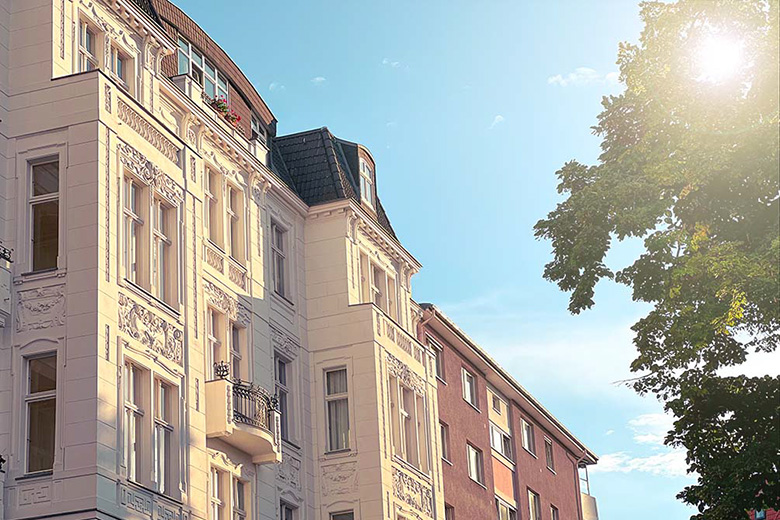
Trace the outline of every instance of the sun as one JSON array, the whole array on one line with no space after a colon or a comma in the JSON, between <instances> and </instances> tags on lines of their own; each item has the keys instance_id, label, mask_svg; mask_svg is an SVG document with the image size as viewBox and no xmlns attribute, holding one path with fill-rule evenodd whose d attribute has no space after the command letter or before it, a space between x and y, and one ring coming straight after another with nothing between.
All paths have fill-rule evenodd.
<instances>
[{"instance_id":1,"label":"sun","mask_svg":"<svg viewBox=\"0 0 780 520\"><path fill-rule=\"evenodd\" d=\"M716 83L720 83L735 77L739 74L744 65L744 45L741 41L724 36L710 36L703 40L696 50L695 60L699 80Z\"/></svg>"}]
</instances>

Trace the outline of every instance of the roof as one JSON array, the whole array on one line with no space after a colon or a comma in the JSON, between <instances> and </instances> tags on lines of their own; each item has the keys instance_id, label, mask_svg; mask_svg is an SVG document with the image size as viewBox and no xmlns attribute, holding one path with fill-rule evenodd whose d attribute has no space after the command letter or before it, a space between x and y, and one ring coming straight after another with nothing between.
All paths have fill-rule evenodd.
<instances>
[{"instance_id":1,"label":"roof","mask_svg":"<svg viewBox=\"0 0 780 520\"><path fill-rule=\"evenodd\" d=\"M419 306L423 309L431 312L462 341L486 363L501 378L516 392L529 402L547 420L556 428L574 445L582 452L584 464L594 464L599 460L594 452L578 439L550 412L508 372L481 347L436 306L430 303L420 303Z\"/></svg>"},{"instance_id":2,"label":"roof","mask_svg":"<svg viewBox=\"0 0 780 520\"><path fill-rule=\"evenodd\" d=\"M351 151L357 148L357 144L337 138L325 127L274 138L274 146L285 165L291 183L290 187L310 206L321 204L341 199L353 199L360 204L359 180L357 172L357 164L351 165L347 157L358 156ZM396 235L378 196L376 203L376 220L382 228L397 240Z\"/></svg>"},{"instance_id":3,"label":"roof","mask_svg":"<svg viewBox=\"0 0 780 520\"><path fill-rule=\"evenodd\" d=\"M150 0L131 0L137 6L154 21L162 28L162 23L155 9Z\"/></svg>"}]
</instances>

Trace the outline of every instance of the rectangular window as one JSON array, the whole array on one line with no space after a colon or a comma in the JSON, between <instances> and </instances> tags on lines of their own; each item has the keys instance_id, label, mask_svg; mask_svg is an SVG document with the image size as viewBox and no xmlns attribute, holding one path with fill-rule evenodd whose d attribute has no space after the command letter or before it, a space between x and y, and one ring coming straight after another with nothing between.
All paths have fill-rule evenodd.
<instances>
[{"instance_id":1,"label":"rectangular window","mask_svg":"<svg viewBox=\"0 0 780 520\"><path fill-rule=\"evenodd\" d=\"M360 162L361 197L363 201L367 203L370 207L374 208L374 189L373 172L369 164L365 160L361 159Z\"/></svg>"},{"instance_id":2,"label":"rectangular window","mask_svg":"<svg viewBox=\"0 0 780 520\"><path fill-rule=\"evenodd\" d=\"M31 164L31 188L29 201L31 218L31 231L32 253L31 257L32 271L34 272L57 268L58 264L59 232L59 161L49 161Z\"/></svg>"},{"instance_id":3,"label":"rectangular window","mask_svg":"<svg viewBox=\"0 0 780 520\"><path fill-rule=\"evenodd\" d=\"M233 520L244 520L248 517L246 504L248 503L247 496L247 491L249 484L239 479L234 479L233 482L234 497L233 508Z\"/></svg>"},{"instance_id":4,"label":"rectangular window","mask_svg":"<svg viewBox=\"0 0 780 520\"><path fill-rule=\"evenodd\" d=\"M388 382L388 391L390 399L392 435L394 453L405 461L424 472L428 472L428 460L426 448L428 444L425 426L425 397L400 382L398 378L391 376Z\"/></svg>"},{"instance_id":5,"label":"rectangular window","mask_svg":"<svg viewBox=\"0 0 780 520\"><path fill-rule=\"evenodd\" d=\"M529 520L541 520L541 507L540 498L538 494L528 489L529 509Z\"/></svg>"},{"instance_id":6,"label":"rectangular window","mask_svg":"<svg viewBox=\"0 0 780 520\"><path fill-rule=\"evenodd\" d=\"M276 394L278 399L281 423L281 437L285 440L290 440L290 428L291 424L290 409L290 390L289 386L290 374L290 362L280 356L276 356L275 360L276 372Z\"/></svg>"},{"instance_id":7,"label":"rectangular window","mask_svg":"<svg viewBox=\"0 0 780 520\"><path fill-rule=\"evenodd\" d=\"M551 506L551 520L560 520L559 515L559 511L557 507L553 506Z\"/></svg>"},{"instance_id":8,"label":"rectangular window","mask_svg":"<svg viewBox=\"0 0 780 520\"><path fill-rule=\"evenodd\" d=\"M502 500L496 498L496 504L498 515L498 520L516 520L516 513L515 509L508 504Z\"/></svg>"},{"instance_id":9,"label":"rectangular window","mask_svg":"<svg viewBox=\"0 0 780 520\"><path fill-rule=\"evenodd\" d=\"M109 68L113 77L119 81L119 83L127 87L129 82L128 74L129 70L128 69L130 61L128 57L120 50L115 46L112 45L110 49L110 59Z\"/></svg>"},{"instance_id":10,"label":"rectangular window","mask_svg":"<svg viewBox=\"0 0 780 520\"><path fill-rule=\"evenodd\" d=\"M98 68L98 63L96 49L96 41L97 43L96 33L85 21L81 20L79 24L79 61L78 68L79 72L85 72Z\"/></svg>"},{"instance_id":11,"label":"rectangular window","mask_svg":"<svg viewBox=\"0 0 780 520\"><path fill-rule=\"evenodd\" d=\"M448 425L440 422L441 453L441 457L445 460L449 461L450 454L449 431Z\"/></svg>"},{"instance_id":12,"label":"rectangular window","mask_svg":"<svg viewBox=\"0 0 780 520\"><path fill-rule=\"evenodd\" d=\"M125 412L124 437L124 462L128 479L138 482L140 464L142 459L143 447L143 420L144 414L143 405L144 371L131 363L126 363L124 369L124 408Z\"/></svg>"},{"instance_id":13,"label":"rectangular window","mask_svg":"<svg viewBox=\"0 0 780 520\"><path fill-rule=\"evenodd\" d=\"M157 297L170 305L176 305L178 299L176 277L176 256L175 243L173 239L173 227L175 223L175 209L159 199L155 199L153 205L153 250L152 255L154 288L153 292Z\"/></svg>"},{"instance_id":14,"label":"rectangular window","mask_svg":"<svg viewBox=\"0 0 780 520\"><path fill-rule=\"evenodd\" d=\"M332 513L330 515L330 520L354 520L354 514L351 510L346 512Z\"/></svg>"},{"instance_id":15,"label":"rectangular window","mask_svg":"<svg viewBox=\"0 0 780 520\"><path fill-rule=\"evenodd\" d=\"M371 301L378 307L384 310L386 309L387 282L387 278L384 270L379 267L375 264L371 262L370 267L371 271L370 276L370 281Z\"/></svg>"},{"instance_id":16,"label":"rectangular window","mask_svg":"<svg viewBox=\"0 0 780 520\"><path fill-rule=\"evenodd\" d=\"M230 363L231 375L234 380L250 380L248 371L244 369L246 362L244 332L244 328L231 321L229 325L230 331L229 337L230 343Z\"/></svg>"},{"instance_id":17,"label":"rectangular window","mask_svg":"<svg viewBox=\"0 0 780 520\"><path fill-rule=\"evenodd\" d=\"M512 446L511 436L499 428L495 425L491 423L490 427L491 433L491 444L492 448L500 453L506 458L511 459L512 455L511 444Z\"/></svg>"},{"instance_id":18,"label":"rectangular window","mask_svg":"<svg viewBox=\"0 0 780 520\"><path fill-rule=\"evenodd\" d=\"M522 443L523 447L531 453L536 455L534 426L522 419Z\"/></svg>"},{"instance_id":19,"label":"rectangular window","mask_svg":"<svg viewBox=\"0 0 780 520\"><path fill-rule=\"evenodd\" d=\"M210 520L225 520L224 513L226 504L225 503L224 489L225 485L224 478L225 476L223 472L211 467L210 488Z\"/></svg>"},{"instance_id":20,"label":"rectangular window","mask_svg":"<svg viewBox=\"0 0 780 520\"><path fill-rule=\"evenodd\" d=\"M483 456L482 451L474 447L470 444L467 444L467 452L468 474L471 479L481 484L484 484L484 479Z\"/></svg>"},{"instance_id":21,"label":"rectangular window","mask_svg":"<svg viewBox=\"0 0 780 520\"><path fill-rule=\"evenodd\" d=\"M174 428L173 423L175 419L177 397L172 387L156 378L155 383L154 438L154 478L155 488L159 493L170 494L172 486L171 478L172 462L171 446Z\"/></svg>"},{"instance_id":22,"label":"rectangular window","mask_svg":"<svg viewBox=\"0 0 780 520\"><path fill-rule=\"evenodd\" d=\"M55 352L26 359L27 380L25 399L27 418L27 442L26 473L32 473L52 470L53 466L55 447L56 409L57 365L57 356Z\"/></svg>"},{"instance_id":23,"label":"rectangular window","mask_svg":"<svg viewBox=\"0 0 780 520\"><path fill-rule=\"evenodd\" d=\"M223 229L221 195L222 195L222 178L220 174L208 168L206 179L206 188L205 192L207 207L205 213L207 231L209 240L216 245L221 248L223 247Z\"/></svg>"},{"instance_id":24,"label":"rectangular window","mask_svg":"<svg viewBox=\"0 0 780 520\"><path fill-rule=\"evenodd\" d=\"M296 508L286 502L282 501L280 504L280 520L297 520L295 517Z\"/></svg>"},{"instance_id":25,"label":"rectangular window","mask_svg":"<svg viewBox=\"0 0 780 520\"><path fill-rule=\"evenodd\" d=\"M274 288L275 292L281 296L287 297L286 279L287 247L286 249L287 232L273 221L271 227L272 273Z\"/></svg>"},{"instance_id":26,"label":"rectangular window","mask_svg":"<svg viewBox=\"0 0 780 520\"><path fill-rule=\"evenodd\" d=\"M492 405L493 411L500 415L501 415L502 411L502 405L501 407L502 402L500 398L498 396L494 395L492 397Z\"/></svg>"},{"instance_id":27,"label":"rectangular window","mask_svg":"<svg viewBox=\"0 0 780 520\"><path fill-rule=\"evenodd\" d=\"M450 505L446 504L445 505L445 520L455 520L455 514L454 507Z\"/></svg>"},{"instance_id":28,"label":"rectangular window","mask_svg":"<svg viewBox=\"0 0 780 520\"><path fill-rule=\"evenodd\" d=\"M265 144L266 142L266 134L263 126L259 118L254 114L252 114L251 121L251 125L252 139L257 140Z\"/></svg>"},{"instance_id":29,"label":"rectangular window","mask_svg":"<svg viewBox=\"0 0 780 520\"><path fill-rule=\"evenodd\" d=\"M217 370L217 365L225 361L222 347L223 343L223 323L224 316L220 313L212 308L208 308L207 313L207 338L209 346L207 354L208 355L209 369L214 380L218 377Z\"/></svg>"},{"instance_id":30,"label":"rectangular window","mask_svg":"<svg viewBox=\"0 0 780 520\"><path fill-rule=\"evenodd\" d=\"M124 181L124 263L126 279L136 284L143 286L144 282L145 268L143 260L144 228L144 223L146 199L146 187L138 181L130 177L126 177Z\"/></svg>"},{"instance_id":31,"label":"rectangular window","mask_svg":"<svg viewBox=\"0 0 780 520\"><path fill-rule=\"evenodd\" d=\"M434 353L436 375L440 380L445 381L445 371L443 353L443 348L439 345L431 338L427 337L428 346Z\"/></svg>"},{"instance_id":32,"label":"rectangular window","mask_svg":"<svg viewBox=\"0 0 780 520\"><path fill-rule=\"evenodd\" d=\"M553 444L550 439L545 439L545 451L546 463L549 470L555 471L554 457Z\"/></svg>"},{"instance_id":33,"label":"rectangular window","mask_svg":"<svg viewBox=\"0 0 780 520\"><path fill-rule=\"evenodd\" d=\"M335 451L349 449L349 418L347 370L343 368L326 372L326 390L325 394L327 419L328 451Z\"/></svg>"},{"instance_id":34,"label":"rectangular window","mask_svg":"<svg viewBox=\"0 0 780 520\"><path fill-rule=\"evenodd\" d=\"M462 370L463 378L462 376L463 384L463 398L475 407L478 407L477 395L476 378L469 372L464 368Z\"/></svg>"},{"instance_id":35,"label":"rectangular window","mask_svg":"<svg viewBox=\"0 0 780 520\"><path fill-rule=\"evenodd\" d=\"M203 89L205 94L210 98L222 98L228 101L228 82L226 77L199 51L185 39L179 36L178 41L177 61L178 65L178 74L189 74Z\"/></svg>"},{"instance_id":36,"label":"rectangular window","mask_svg":"<svg viewBox=\"0 0 780 520\"><path fill-rule=\"evenodd\" d=\"M243 211L243 200L242 191L232 186L228 186L227 191L227 222L228 226L229 248L228 254L235 260L241 263L245 261L244 248Z\"/></svg>"}]
</instances>

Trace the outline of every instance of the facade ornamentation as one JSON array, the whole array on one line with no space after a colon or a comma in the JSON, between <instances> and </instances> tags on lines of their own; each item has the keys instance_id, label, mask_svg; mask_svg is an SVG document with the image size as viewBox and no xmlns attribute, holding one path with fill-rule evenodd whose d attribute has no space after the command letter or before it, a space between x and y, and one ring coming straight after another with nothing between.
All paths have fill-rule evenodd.
<instances>
[{"instance_id":1,"label":"facade ornamentation","mask_svg":"<svg viewBox=\"0 0 780 520\"><path fill-rule=\"evenodd\" d=\"M167 138L143 117L139 114L120 98L118 101L118 112L119 118L150 143L162 153L166 157L174 163L178 165L179 153L179 149Z\"/></svg>"},{"instance_id":2,"label":"facade ornamentation","mask_svg":"<svg viewBox=\"0 0 780 520\"><path fill-rule=\"evenodd\" d=\"M145 516L151 518L153 511L152 499L150 495L123 485L120 488L120 504L130 510Z\"/></svg>"},{"instance_id":3,"label":"facade ornamentation","mask_svg":"<svg viewBox=\"0 0 780 520\"><path fill-rule=\"evenodd\" d=\"M118 329L138 341L151 350L178 364L182 364L183 340L183 332L163 319L157 316L140 304L136 303L128 297L120 293L118 299L119 306L118 315Z\"/></svg>"},{"instance_id":4,"label":"facade ornamentation","mask_svg":"<svg viewBox=\"0 0 780 520\"><path fill-rule=\"evenodd\" d=\"M65 59L65 0L60 0L60 36L59 49L60 59Z\"/></svg>"},{"instance_id":5,"label":"facade ornamentation","mask_svg":"<svg viewBox=\"0 0 780 520\"><path fill-rule=\"evenodd\" d=\"M251 324L251 317L252 313L251 309L239 302L238 307L238 313L237 320L241 325L247 326Z\"/></svg>"},{"instance_id":6,"label":"facade ornamentation","mask_svg":"<svg viewBox=\"0 0 780 520\"><path fill-rule=\"evenodd\" d=\"M195 182L196 180L196 159L194 155L190 155L190 176L192 181Z\"/></svg>"},{"instance_id":7,"label":"facade ornamentation","mask_svg":"<svg viewBox=\"0 0 780 520\"><path fill-rule=\"evenodd\" d=\"M111 242L110 223L110 197L111 193L110 186L111 175L110 158L111 150L110 137L111 133L110 128L106 125L106 160L105 164L106 174L105 197L105 281L110 282L110 246ZM107 89L106 93L109 98L108 104L110 108L110 88L107 84Z\"/></svg>"},{"instance_id":8,"label":"facade ornamentation","mask_svg":"<svg viewBox=\"0 0 780 520\"><path fill-rule=\"evenodd\" d=\"M113 112L112 111L112 94L111 85L107 83L105 86L105 110L109 113Z\"/></svg>"},{"instance_id":9,"label":"facade ornamentation","mask_svg":"<svg viewBox=\"0 0 780 520\"><path fill-rule=\"evenodd\" d=\"M403 362L388 352L386 354L388 372L399 379L404 385L420 394L424 394L426 385L425 380L413 371Z\"/></svg>"},{"instance_id":10,"label":"facade ornamentation","mask_svg":"<svg viewBox=\"0 0 780 520\"><path fill-rule=\"evenodd\" d=\"M65 285L55 285L34 289L19 291L16 317L17 325L17 332L43 329L56 326L61 326L65 324Z\"/></svg>"},{"instance_id":11,"label":"facade ornamentation","mask_svg":"<svg viewBox=\"0 0 780 520\"><path fill-rule=\"evenodd\" d=\"M238 316L238 304L237 300L229 295L224 291L213 283L207 280L204 280L204 290L209 304L225 314L233 320L236 320Z\"/></svg>"},{"instance_id":12,"label":"facade ornamentation","mask_svg":"<svg viewBox=\"0 0 780 520\"><path fill-rule=\"evenodd\" d=\"M282 462L279 468L278 476L281 483L293 489L300 491L302 490L301 475L301 461L285 453L282 459Z\"/></svg>"},{"instance_id":13,"label":"facade ornamentation","mask_svg":"<svg viewBox=\"0 0 780 520\"><path fill-rule=\"evenodd\" d=\"M39 484L33 484L20 487L18 491L18 506L28 506L51 502L51 483L41 483Z\"/></svg>"},{"instance_id":14,"label":"facade ornamentation","mask_svg":"<svg viewBox=\"0 0 780 520\"><path fill-rule=\"evenodd\" d=\"M430 488L399 469L393 467L392 471L393 485L393 493L395 497L426 515L431 516L433 511L432 504L432 492Z\"/></svg>"},{"instance_id":15,"label":"facade ornamentation","mask_svg":"<svg viewBox=\"0 0 780 520\"><path fill-rule=\"evenodd\" d=\"M117 147L120 154L120 161L123 166L127 168L143 181L149 185L157 192L176 205L180 204L184 199L183 191L174 180L162 171L159 167L154 164L141 153L131 146L119 140Z\"/></svg>"},{"instance_id":16,"label":"facade ornamentation","mask_svg":"<svg viewBox=\"0 0 780 520\"><path fill-rule=\"evenodd\" d=\"M230 263L228 271L228 276L231 281L242 289L246 289L246 272L243 268Z\"/></svg>"},{"instance_id":17,"label":"facade ornamentation","mask_svg":"<svg viewBox=\"0 0 780 520\"><path fill-rule=\"evenodd\" d=\"M205 253L205 259L208 265L222 273L224 269L224 259L221 253L215 250L213 246L206 242Z\"/></svg>"},{"instance_id":18,"label":"facade ornamentation","mask_svg":"<svg viewBox=\"0 0 780 520\"><path fill-rule=\"evenodd\" d=\"M271 339L274 350L280 353L288 359L295 359L299 353L300 347L295 340L280 329L271 324L270 330L271 332Z\"/></svg>"},{"instance_id":19,"label":"facade ornamentation","mask_svg":"<svg viewBox=\"0 0 780 520\"><path fill-rule=\"evenodd\" d=\"M346 462L323 467L321 481L323 495L329 496L346 494L356 492L358 487L357 462Z\"/></svg>"}]
</instances>

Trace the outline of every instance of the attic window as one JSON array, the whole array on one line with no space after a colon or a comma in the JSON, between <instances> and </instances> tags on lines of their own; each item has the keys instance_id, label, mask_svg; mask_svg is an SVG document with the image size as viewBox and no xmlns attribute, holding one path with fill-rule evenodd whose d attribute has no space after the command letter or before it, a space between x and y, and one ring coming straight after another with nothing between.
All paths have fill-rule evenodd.
<instances>
[{"instance_id":1,"label":"attic window","mask_svg":"<svg viewBox=\"0 0 780 520\"><path fill-rule=\"evenodd\" d=\"M179 35L178 42L178 74L188 74L204 88L204 92L210 99L221 98L228 100L228 95L227 78L199 51L186 40Z\"/></svg>"},{"instance_id":2,"label":"attic window","mask_svg":"<svg viewBox=\"0 0 780 520\"><path fill-rule=\"evenodd\" d=\"M368 162L361 158L360 163L360 183L361 199L373 208L374 206L375 195L374 190L374 173Z\"/></svg>"}]
</instances>

